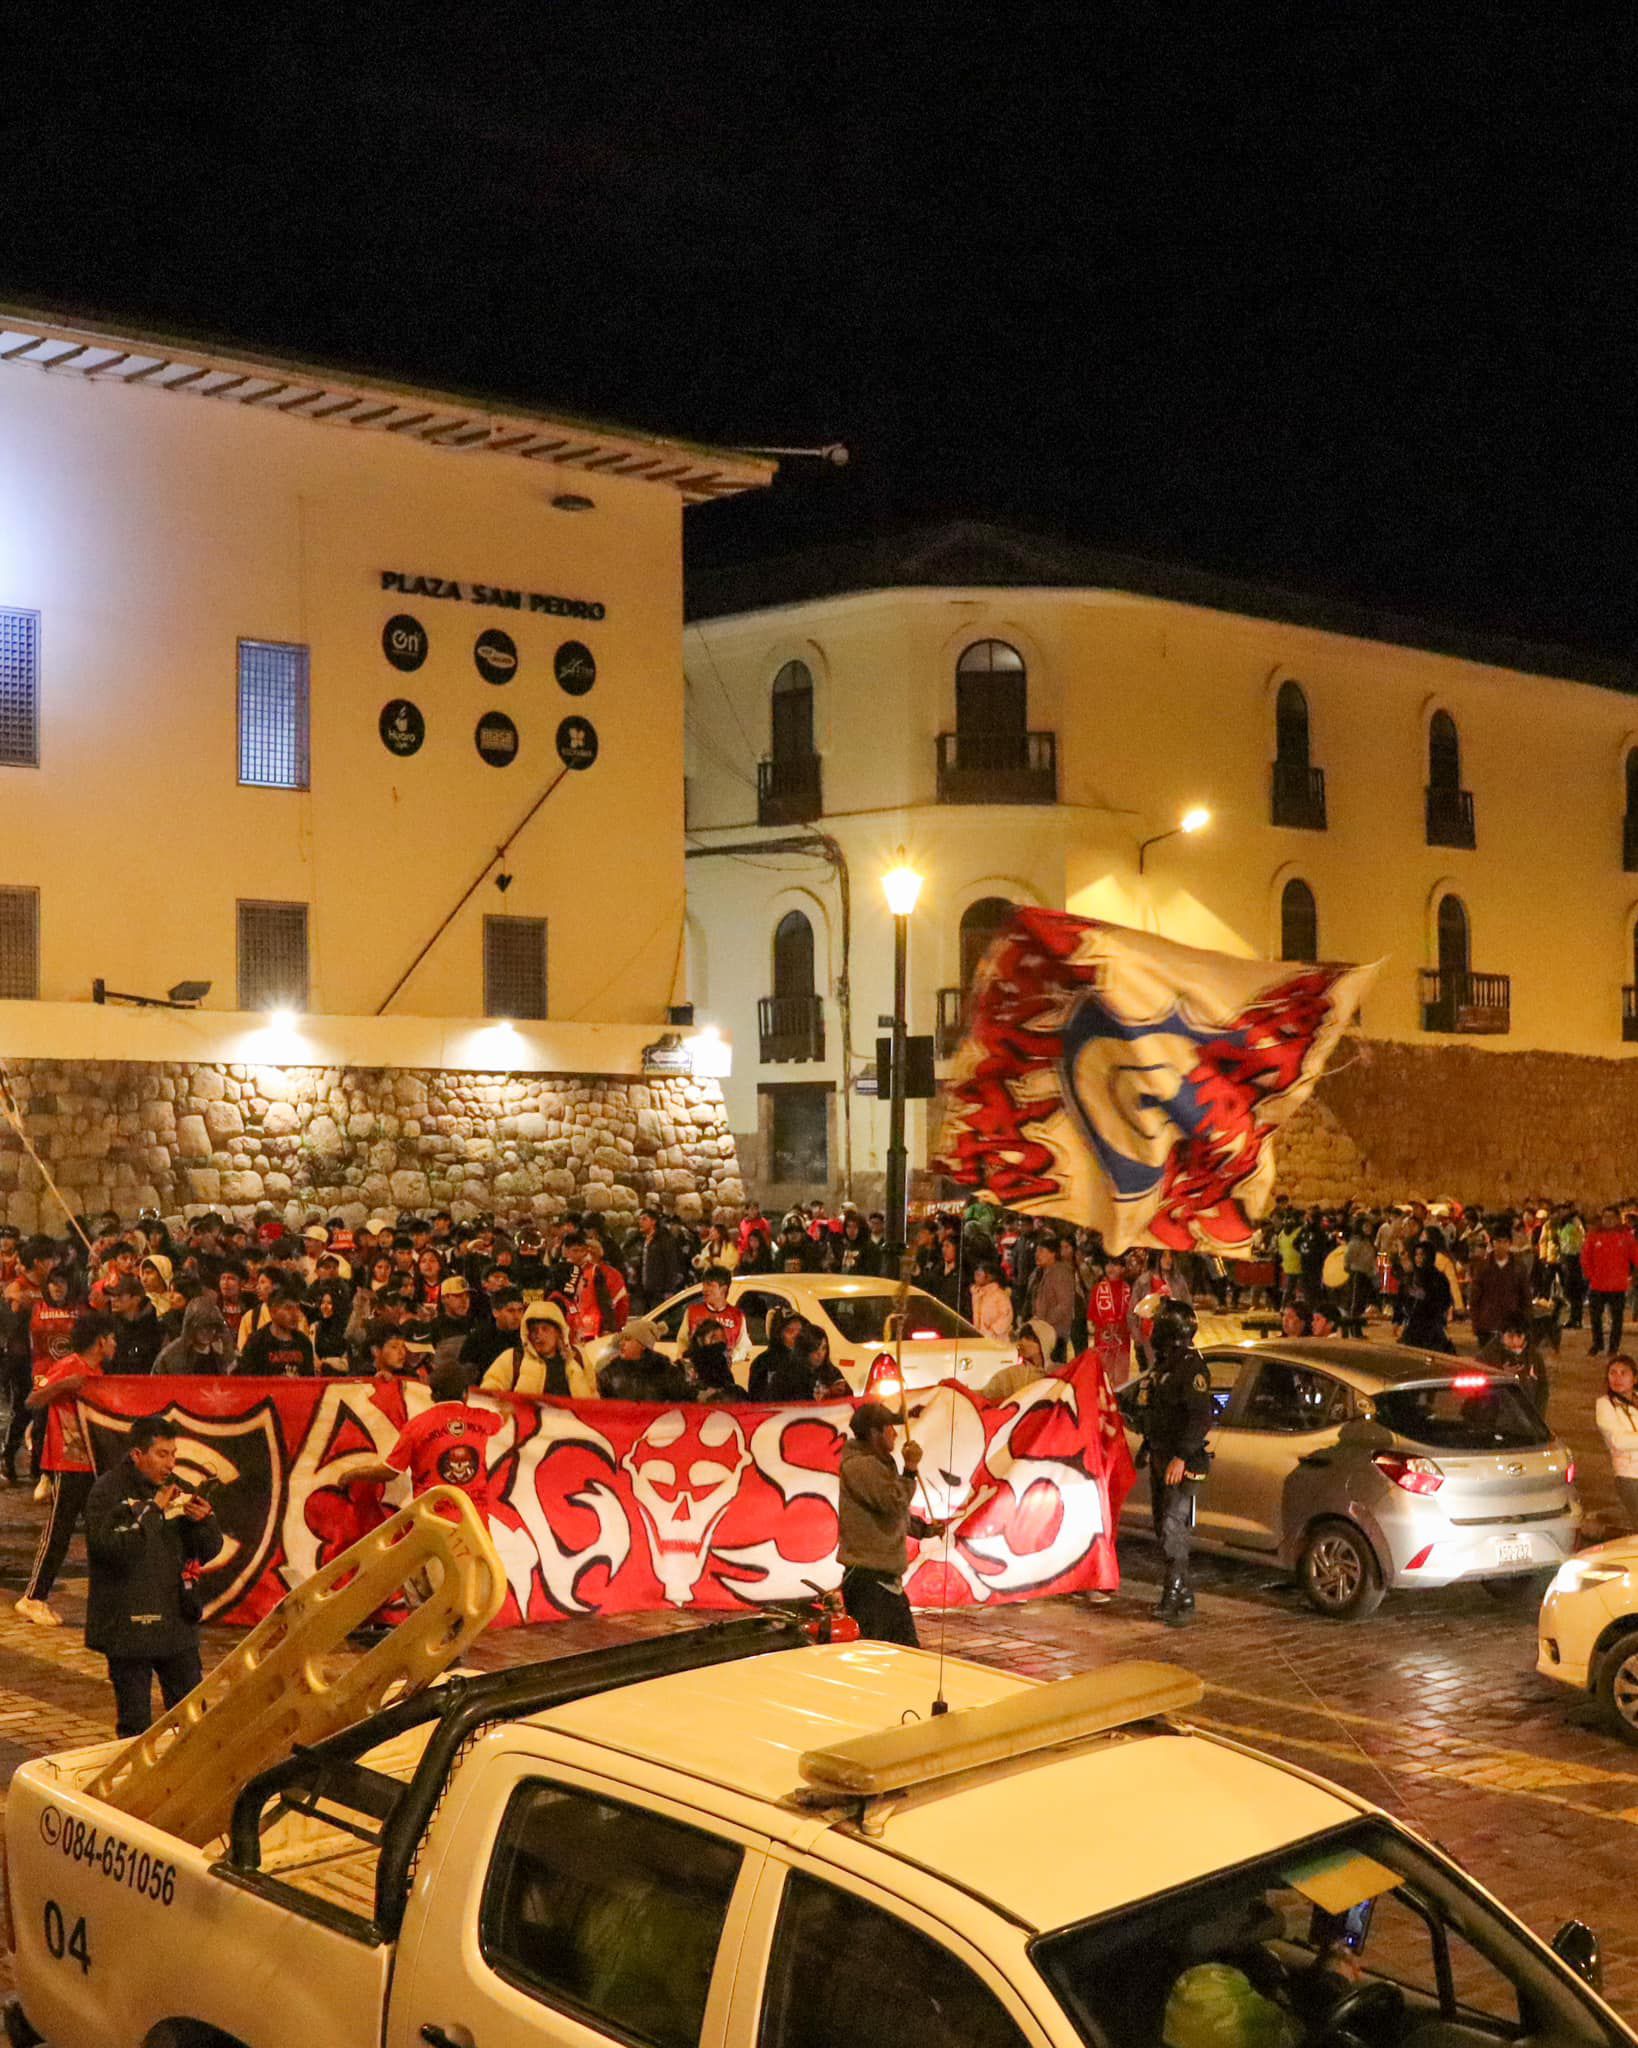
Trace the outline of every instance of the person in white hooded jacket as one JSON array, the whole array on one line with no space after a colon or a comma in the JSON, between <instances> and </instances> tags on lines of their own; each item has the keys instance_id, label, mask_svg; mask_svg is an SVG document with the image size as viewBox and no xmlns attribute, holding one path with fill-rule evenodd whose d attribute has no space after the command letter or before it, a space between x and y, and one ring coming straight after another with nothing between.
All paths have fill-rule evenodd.
<instances>
[{"instance_id":1,"label":"person in white hooded jacket","mask_svg":"<svg viewBox=\"0 0 1638 2048\"><path fill-rule=\"evenodd\" d=\"M565 1315L554 1301L536 1301L524 1308L519 1334L520 1348L505 1350L487 1369L480 1383L483 1391L586 1400L598 1398L595 1378L571 1339Z\"/></svg>"}]
</instances>

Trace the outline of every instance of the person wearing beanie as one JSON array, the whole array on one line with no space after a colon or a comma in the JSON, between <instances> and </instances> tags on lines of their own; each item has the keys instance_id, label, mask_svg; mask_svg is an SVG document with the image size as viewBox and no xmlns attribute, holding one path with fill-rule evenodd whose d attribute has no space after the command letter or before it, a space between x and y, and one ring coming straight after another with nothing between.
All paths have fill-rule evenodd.
<instances>
[{"instance_id":1,"label":"person wearing beanie","mask_svg":"<svg viewBox=\"0 0 1638 2048\"><path fill-rule=\"evenodd\" d=\"M602 1399L660 1403L689 1400L690 1392L685 1373L672 1362L659 1354L656 1348L661 1336L654 1325L641 1317L628 1320L619 1333L614 1356L603 1365L597 1375L598 1394Z\"/></svg>"}]
</instances>

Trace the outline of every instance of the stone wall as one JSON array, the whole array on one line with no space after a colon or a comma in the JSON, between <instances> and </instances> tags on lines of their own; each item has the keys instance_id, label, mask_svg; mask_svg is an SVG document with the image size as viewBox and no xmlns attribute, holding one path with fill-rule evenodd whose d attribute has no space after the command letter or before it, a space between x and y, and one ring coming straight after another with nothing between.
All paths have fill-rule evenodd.
<instances>
[{"instance_id":1,"label":"stone wall","mask_svg":"<svg viewBox=\"0 0 1638 2048\"><path fill-rule=\"evenodd\" d=\"M1452 1197L1502 1207L1531 1195L1575 1197L1598 1204L1638 1192L1638 1062L1534 1052L1518 1053L1368 1040L1346 1040L1313 1097L1281 1135L1277 1151L1280 1185L1299 1201L1332 1203L1354 1194L1373 1200Z\"/></svg>"},{"instance_id":2,"label":"stone wall","mask_svg":"<svg viewBox=\"0 0 1638 2048\"><path fill-rule=\"evenodd\" d=\"M87 1213L111 1208L127 1218L150 1206L170 1217L209 1207L243 1215L267 1200L294 1222L315 1211L361 1221L370 1211L449 1207L458 1217L486 1210L547 1216L571 1207L630 1213L649 1197L664 1196L685 1217L741 1205L744 1192L719 1086L714 1081L377 1069L11 1060L7 1069L28 1137L71 1205ZM40 1173L9 1124L0 1121L0 1216L26 1229L62 1227Z\"/></svg>"}]
</instances>

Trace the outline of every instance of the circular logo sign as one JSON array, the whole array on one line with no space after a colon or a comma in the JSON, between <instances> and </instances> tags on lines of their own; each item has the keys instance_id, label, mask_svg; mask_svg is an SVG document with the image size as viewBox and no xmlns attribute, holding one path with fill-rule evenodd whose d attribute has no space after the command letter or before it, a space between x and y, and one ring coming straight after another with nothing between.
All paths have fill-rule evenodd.
<instances>
[{"instance_id":1,"label":"circular logo sign","mask_svg":"<svg viewBox=\"0 0 1638 2048\"><path fill-rule=\"evenodd\" d=\"M510 635L498 629L488 629L479 635L474 648L474 660L480 676L488 683L498 685L509 683L516 673L518 662L516 646Z\"/></svg>"},{"instance_id":2,"label":"circular logo sign","mask_svg":"<svg viewBox=\"0 0 1638 2048\"><path fill-rule=\"evenodd\" d=\"M556 741L558 756L567 768L577 770L587 769L597 760L599 748L598 735L590 722L580 716L570 716L561 721L557 730Z\"/></svg>"},{"instance_id":3,"label":"circular logo sign","mask_svg":"<svg viewBox=\"0 0 1638 2048\"><path fill-rule=\"evenodd\" d=\"M583 695L590 690L596 678L596 662L591 650L579 641L571 640L559 646L554 657L554 673L557 681L564 691L575 696Z\"/></svg>"},{"instance_id":4,"label":"circular logo sign","mask_svg":"<svg viewBox=\"0 0 1638 2048\"><path fill-rule=\"evenodd\" d=\"M379 731L382 742L389 752L399 757L408 757L419 751L425 740L425 719L419 707L410 699L393 699L382 708L379 721Z\"/></svg>"},{"instance_id":5,"label":"circular logo sign","mask_svg":"<svg viewBox=\"0 0 1638 2048\"><path fill-rule=\"evenodd\" d=\"M426 658L429 644L426 630L416 618L407 614L397 614L388 620L382 631L382 649L386 658L395 669L407 673L419 670Z\"/></svg>"},{"instance_id":6,"label":"circular logo sign","mask_svg":"<svg viewBox=\"0 0 1638 2048\"><path fill-rule=\"evenodd\" d=\"M475 744L479 753L490 765L501 766L510 765L517 755L519 742L517 727L507 715L497 712L489 712L479 719L475 731Z\"/></svg>"}]
</instances>

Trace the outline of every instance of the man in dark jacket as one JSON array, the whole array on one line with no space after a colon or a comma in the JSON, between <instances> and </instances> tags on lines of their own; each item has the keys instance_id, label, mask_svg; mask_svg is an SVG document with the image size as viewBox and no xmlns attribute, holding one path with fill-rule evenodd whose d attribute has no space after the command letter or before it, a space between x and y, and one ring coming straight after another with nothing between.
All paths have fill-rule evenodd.
<instances>
[{"instance_id":1,"label":"man in dark jacket","mask_svg":"<svg viewBox=\"0 0 1638 2048\"><path fill-rule=\"evenodd\" d=\"M1527 1323L1532 1306L1530 1277L1526 1260L1515 1256L1508 1235L1500 1234L1483 1256L1474 1260L1470 1268L1468 1303L1474 1339L1481 1347L1495 1337L1515 1318Z\"/></svg>"},{"instance_id":2,"label":"man in dark jacket","mask_svg":"<svg viewBox=\"0 0 1638 2048\"><path fill-rule=\"evenodd\" d=\"M653 1310L684 1286L684 1272L681 1254L676 1238L657 1208L650 1206L639 1211L638 1226L640 1246L637 1278L645 1310Z\"/></svg>"},{"instance_id":3,"label":"man in dark jacket","mask_svg":"<svg viewBox=\"0 0 1638 2048\"><path fill-rule=\"evenodd\" d=\"M691 1391L685 1372L655 1349L661 1335L653 1324L636 1317L628 1321L619 1333L615 1355L599 1369L597 1376L598 1392L601 1399L664 1403L691 1400Z\"/></svg>"},{"instance_id":4,"label":"man in dark jacket","mask_svg":"<svg viewBox=\"0 0 1638 2048\"><path fill-rule=\"evenodd\" d=\"M223 1538L207 1500L173 1482L177 1443L174 1426L158 1415L139 1419L131 1430L128 1453L93 1485L85 1507L90 1575L85 1636L87 1647L105 1654L116 1700L117 1732L124 1739L140 1734L152 1721L152 1682L157 1675L167 1710L201 1682L197 1611L184 1601L183 1574L189 1564L205 1564L222 1548Z\"/></svg>"},{"instance_id":5,"label":"man in dark jacket","mask_svg":"<svg viewBox=\"0 0 1638 2048\"><path fill-rule=\"evenodd\" d=\"M108 1291L109 1306L117 1324L114 1362L109 1369L116 1374L148 1374L153 1371L157 1357L167 1343L167 1333L135 1274L118 1279Z\"/></svg>"}]
</instances>

